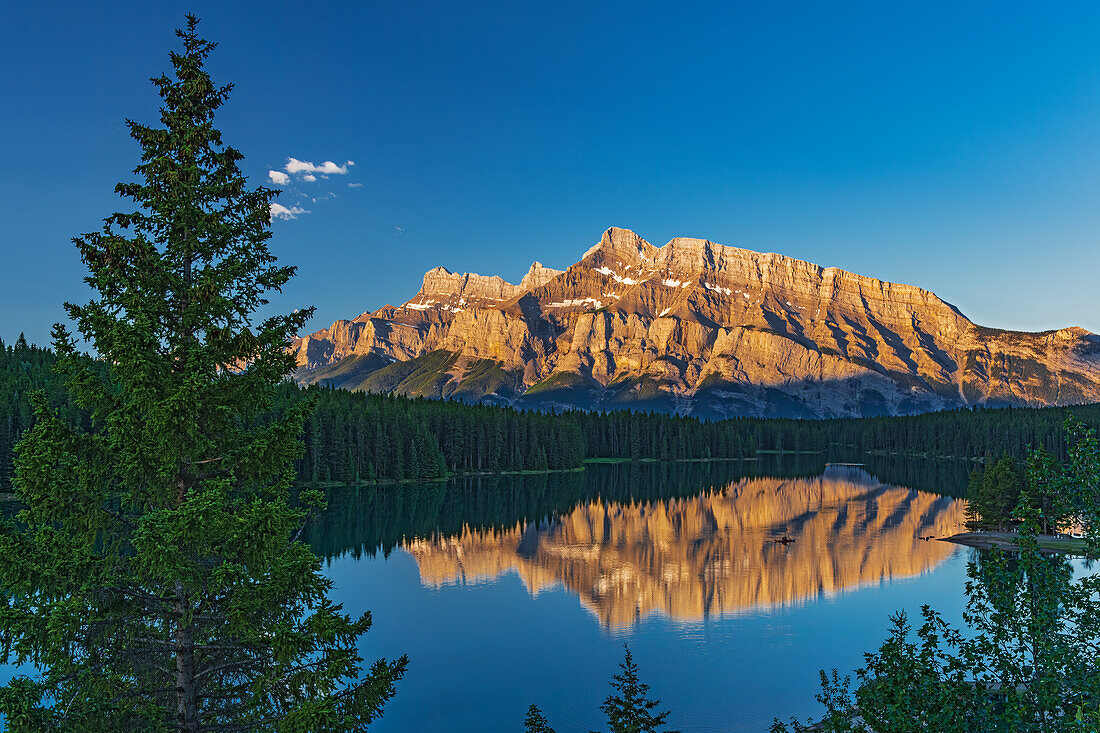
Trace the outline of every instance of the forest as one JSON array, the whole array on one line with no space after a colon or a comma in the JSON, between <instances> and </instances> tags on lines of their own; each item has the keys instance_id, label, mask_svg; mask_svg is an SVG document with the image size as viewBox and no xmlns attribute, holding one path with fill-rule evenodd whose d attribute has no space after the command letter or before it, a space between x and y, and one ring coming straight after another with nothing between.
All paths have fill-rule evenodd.
<instances>
[{"instance_id":1,"label":"forest","mask_svg":"<svg viewBox=\"0 0 1100 733\"><path fill-rule=\"evenodd\" d=\"M588 460L683 460L752 458L771 453L813 453L830 460L863 460L869 454L876 457L986 459L1004 454L1022 460L1029 446L1040 447L1057 460L1066 457L1064 422L1071 413L1087 427L1100 427L1100 404L1066 408L973 408L910 416L817 420L738 418L716 421L643 412L594 412L568 411L554 414L478 404L353 392L314 386L302 388L286 382L275 395L276 414L300 400L313 400L316 406L305 426L303 455L295 462L300 483L313 484L441 479L446 476L577 470ZM22 335L12 344L0 343L0 491L10 492L13 452L20 436L33 422L29 396L36 389L44 390L64 421L92 430L88 416L72 403L52 369L56 357L50 349L28 344Z\"/></svg>"},{"instance_id":2,"label":"forest","mask_svg":"<svg viewBox=\"0 0 1100 733\"><path fill-rule=\"evenodd\" d=\"M967 527L973 530L1017 530L1022 522L1018 509L1023 503L1031 508L1044 534L1081 532L1081 518L1094 509L1087 479L1079 476L1062 476L1057 469L1057 462L1043 449L1035 449L1023 459L1005 454L987 461L970 475L967 488ZM1071 421L1069 428L1081 433L1081 427Z\"/></svg>"}]
</instances>

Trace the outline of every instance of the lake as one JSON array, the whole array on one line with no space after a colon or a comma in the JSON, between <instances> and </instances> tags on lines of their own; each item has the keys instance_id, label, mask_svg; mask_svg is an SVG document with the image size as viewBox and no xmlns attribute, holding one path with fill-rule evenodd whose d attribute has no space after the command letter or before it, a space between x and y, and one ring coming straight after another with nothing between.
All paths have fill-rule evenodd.
<instances>
[{"instance_id":1,"label":"lake","mask_svg":"<svg viewBox=\"0 0 1100 733\"><path fill-rule=\"evenodd\" d=\"M627 643L652 694L674 711L668 724L685 731L766 731L774 717L818 715L819 668L852 671L885 637L891 613L930 603L954 623L961 617L968 550L920 537L951 535L963 525L963 503L952 499L970 467L931 462L825 467L819 458L774 459L746 462L590 465L584 472L530 476L467 478L423 486L341 488L330 491L328 512L312 529L310 540L335 584L334 596L350 614L372 611L374 624L360 648L366 660L409 654L409 671L373 731L521 731L528 704L537 703L559 733L605 728L599 707ZM796 539L789 547L773 541L787 534Z\"/></svg>"}]
</instances>

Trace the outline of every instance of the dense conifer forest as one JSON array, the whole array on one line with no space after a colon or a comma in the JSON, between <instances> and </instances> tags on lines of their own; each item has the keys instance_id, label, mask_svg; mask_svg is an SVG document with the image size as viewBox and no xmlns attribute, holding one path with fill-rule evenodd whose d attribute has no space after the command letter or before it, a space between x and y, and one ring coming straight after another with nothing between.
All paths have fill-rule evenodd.
<instances>
[{"instance_id":1,"label":"dense conifer forest","mask_svg":"<svg viewBox=\"0 0 1100 733\"><path fill-rule=\"evenodd\" d=\"M503 407L352 392L322 387L299 388L289 383L280 388L285 406L302 399L314 399L317 407L305 428L305 453L297 463L299 479L305 483L346 483L438 479L449 475L576 470L588 459L643 460L683 460L749 458L771 453L816 453L828 460L861 460L869 453L878 457L983 459L1004 454L1022 458L1028 446L1042 447L1057 459L1065 456L1064 420L1071 412L1087 426L1100 427L1100 405L1054 408L965 409L912 416L822 420L738 418L712 422L653 413L571 411L557 414L523 411ZM0 343L0 492L10 488L13 447L32 420L28 395L42 388L68 421L88 427L87 417L71 403L53 371L54 356L51 350L30 345L21 337L12 345Z\"/></svg>"},{"instance_id":2,"label":"dense conifer forest","mask_svg":"<svg viewBox=\"0 0 1100 733\"><path fill-rule=\"evenodd\" d=\"M59 412L62 418L73 424L87 423L85 417L72 403L53 372L53 368L56 358L52 350L28 344L21 333L15 343L9 345L0 340L0 491L7 491L11 486L14 446L24 431L33 424L33 411L29 397L32 392L38 389L46 390L52 404Z\"/></svg>"}]
</instances>

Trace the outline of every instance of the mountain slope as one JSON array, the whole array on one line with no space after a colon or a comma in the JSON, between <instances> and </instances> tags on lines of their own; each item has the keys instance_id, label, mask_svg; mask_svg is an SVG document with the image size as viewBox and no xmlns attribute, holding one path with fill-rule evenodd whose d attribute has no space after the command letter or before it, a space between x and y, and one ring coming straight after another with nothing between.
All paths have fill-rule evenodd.
<instances>
[{"instance_id":1,"label":"mountain slope","mask_svg":"<svg viewBox=\"0 0 1100 733\"><path fill-rule=\"evenodd\" d=\"M1100 337L1077 327L1035 334L982 328L932 293L790 258L681 237L657 248L627 229L612 228L573 266L559 272L535 263L517 287L498 277L451 273L440 267L425 273L422 289L401 307L387 306L293 341L299 381L368 390L501 402L519 406L650 409L710 417L741 415L820 417L915 413L964 405L1065 404L1100 401Z\"/></svg>"}]
</instances>

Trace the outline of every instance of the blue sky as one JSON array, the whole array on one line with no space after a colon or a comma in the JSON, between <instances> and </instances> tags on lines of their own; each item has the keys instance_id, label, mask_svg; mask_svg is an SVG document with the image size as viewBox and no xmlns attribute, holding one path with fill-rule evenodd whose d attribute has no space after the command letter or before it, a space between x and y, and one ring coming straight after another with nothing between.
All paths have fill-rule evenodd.
<instances>
[{"instance_id":1,"label":"blue sky","mask_svg":"<svg viewBox=\"0 0 1100 733\"><path fill-rule=\"evenodd\" d=\"M25 3L8 5L0 32L0 138L9 146L0 191L3 225L0 336L8 341L21 331L43 343L64 299L83 299L82 266L69 240L120 206L112 191L138 160L123 119L154 120L157 98L147 78L167 69L174 29L188 10L201 15L203 34L221 44L208 65L216 79L237 84L218 121L227 141L243 151L245 170L257 184L294 159L349 168L311 182L295 175L280 203L309 211L275 223L274 249L301 271L278 305L317 307L316 327L412 296L424 271L437 265L518 279L534 258L558 268L574 262L610 225L629 227L656 244L684 235L776 252L932 290L984 325L1033 330L1079 325L1100 332L1100 43L1100 3L814 2L629 3L403 2Z\"/></svg>"}]
</instances>

